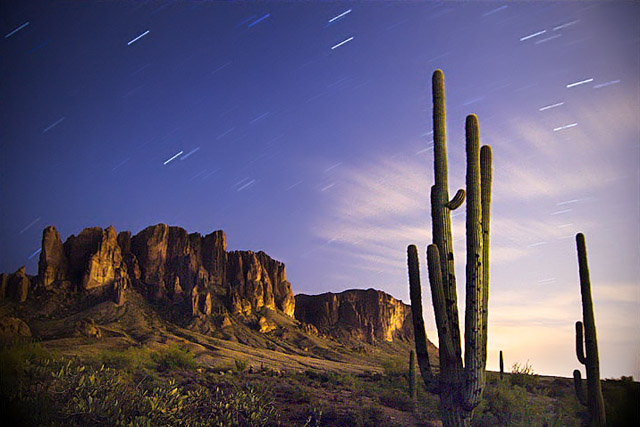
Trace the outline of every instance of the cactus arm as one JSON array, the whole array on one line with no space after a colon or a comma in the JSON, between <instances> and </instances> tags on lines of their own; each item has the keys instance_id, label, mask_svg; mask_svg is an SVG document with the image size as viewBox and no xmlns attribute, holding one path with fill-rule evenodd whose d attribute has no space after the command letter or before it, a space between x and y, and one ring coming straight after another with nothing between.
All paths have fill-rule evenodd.
<instances>
[{"instance_id":1,"label":"cactus arm","mask_svg":"<svg viewBox=\"0 0 640 427\"><path fill-rule=\"evenodd\" d=\"M482 333L483 339L481 348L483 352L482 361L484 366L486 366L486 356L488 329L488 311L489 289L489 272L490 256L489 252L490 242L490 213L492 182L492 150L490 146L486 145L481 147L480 154L481 184L481 213L482 219L483 277L483 293L482 316ZM482 373L487 373L484 369Z\"/></svg>"},{"instance_id":2,"label":"cactus arm","mask_svg":"<svg viewBox=\"0 0 640 427\"><path fill-rule=\"evenodd\" d=\"M583 325L581 321L577 321L575 325L576 337L576 354L578 359L581 364L586 365L587 361L584 352L584 342Z\"/></svg>"},{"instance_id":3,"label":"cactus arm","mask_svg":"<svg viewBox=\"0 0 640 427\"><path fill-rule=\"evenodd\" d=\"M448 170L447 161L444 75L441 70L436 70L432 75L433 98L434 163L434 172L435 183L431 190L432 231L433 243L437 245L439 249L444 292L446 300L447 315L456 352L459 362L455 362L455 370L462 370L461 350L457 301L457 296L451 226L450 209L446 207L449 202L448 189Z\"/></svg>"},{"instance_id":4,"label":"cactus arm","mask_svg":"<svg viewBox=\"0 0 640 427\"><path fill-rule=\"evenodd\" d=\"M465 409L470 410L477 405L483 388L482 337L483 327L482 323L483 291L483 261L480 174L478 122L476 115L468 115L466 121L466 141L467 161L466 184L467 189L466 216L467 259L466 270L466 300L465 323L465 370L467 385L463 390L463 402Z\"/></svg>"},{"instance_id":5,"label":"cactus arm","mask_svg":"<svg viewBox=\"0 0 640 427\"><path fill-rule=\"evenodd\" d=\"M432 298L439 340L440 360L445 361L454 361L456 357L446 311L446 304L440 268L440 259L438 247L432 244L427 247L427 255L429 279L432 294Z\"/></svg>"},{"instance_id":6,"label":"cactus arm","mask_svg":"<svg viewBox=\"0 0 640 427\"><path fill-rule=\"evenodd\" d=\"M456 193L454 197L446 204L446 207L451 210L454 210L461 206L464 201L465 197L465 190L463 189L459 189Z\"/></svg>"},{"instance_id":7,"label":"cactus arm","mask_svg":"<svg viewBox=\"0 0 640 427\"><path fill-rule=\"evenodd\" d=\"M440 70L435 70L432 76L432 83L433 93L432 97L433 103L433 123L434 145L434 168L436 179L436 184L442 187L448 194L448 173L447 158L446 135L445 89L444 88L444 73Z\"/></svg>"},{"instance_id":8,"label":"cactus arm","mask_svg":"<svg viewBox=\"0 0 640 427\"><path fill-rule=\"evenodd\" d=\"M439 388L437 379L433 374L431 368L427 350L427 339L424 320L423 317L421 289L417 249L415 245L410 245L407 250L410 288L410 294L414 332L414 338L416 349L416 353L421 374L428 390L433 393L437 393Z\"/></svg>"},{"instance_id":9,"label":"cactus arm","mask_svg":"<svg viewBox=\"0 0 640 427\"><path fill-rule=\"evenodd\" d=\"M574 386L576 395L580 403L585 406L588 406L588 401L587 396L582 384L581 374L579 370L573 370Z\"/></svg>"}]
</instances>

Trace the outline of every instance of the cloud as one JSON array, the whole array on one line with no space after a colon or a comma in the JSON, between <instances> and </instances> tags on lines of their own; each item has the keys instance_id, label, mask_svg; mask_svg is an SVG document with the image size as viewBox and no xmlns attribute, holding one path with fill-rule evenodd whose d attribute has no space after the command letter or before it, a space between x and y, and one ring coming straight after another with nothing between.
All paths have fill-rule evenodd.
<instances>
[{"instance_id":1,"label":"cloud","mask_svg":"<svg viewBox=\"0 0 640 427\"><path fill-rule=\"evenodd\" d=\"M611 210L602 205L621 192L620 179L626 175L637 176L637 162L630 160L630 153L637 153L637 125L631 108L638 102L611 98L597 107L574 108L570 116L516 118L489 129L484 139L492 142L494 155L494 179L491 233L492 292L490 299L490 363L496 362L498 349L509 350L508 360L533 361L539 372L569 376L575 367L573 324L582 317L574 245L568 242L579 231L589 233L590 242L600 242L590 253L597 254L609 246L637 252L637 243L629 243L635 235L633 230L612 229ZM432 151L416 156L413 149L391 157L361 159L358 164L344 163L332 178L341 184L334 187L330 207L318 216L314 231L317 237L333 243L323 248L349 267L349 272L337 271L337 275L351 275L350 283L360 283L363 272L372 272L385 278L387 289L407 293L406 246L416 243L421 253L426 318L428 326L434 327L424 263L424 249L432 241L429 196L432 181ZM615 267L611 263L610 270L599 272L608 278L607 283L594 284L593 290L600 342L618 370L638 371L637 360L631 361L630 352L637 356L639 319L636 314L640 303L640 284L627 279L637 277L637 266ZM453 214L452 227L459 289L459 308L464 308L465 215L464 206ZM450 193L464 180L464 166L457 151L450 153ZM638 193L633 193L617 201L616 210L624 209L621 216L638 220ZM555 123L570 120L580 125L554 133ZM430 339L437 343L437 333L430 331Z\"/></svg>"},{"instance_id":2,"label":"cloud","mask_svg":"<svg viewBox=\"0 0 640 427\"><path fill-rule=\"evenodd\" d=\"M637 99L625 95L598 100L597 104L581 104L563 112L557 112L552 114L540 113L525 117L521 116L507 119L498 127L491 127L485 139L494 144L494 198L535 200L541 198L556 198L573 197L577 194L593 193L608 186L628 172L620 169L618 153L637 144ZM577 122L577 126L561 131L554 131L554 123Z\"/></svg>"}]
</instances>

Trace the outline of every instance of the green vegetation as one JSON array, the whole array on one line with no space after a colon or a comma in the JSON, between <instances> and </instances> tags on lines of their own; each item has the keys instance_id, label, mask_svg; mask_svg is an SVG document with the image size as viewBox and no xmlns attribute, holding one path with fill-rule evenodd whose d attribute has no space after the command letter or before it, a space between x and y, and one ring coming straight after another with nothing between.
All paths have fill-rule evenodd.
<instances>
[{"instance_id":1,"label":"green vegetation","mask_svg":"<svg viewBox=\"0 0 640 427\"><path fill-rule=\"evenodd\" d=\"M44 425L87 426L91 425L138 426L367 426L382 425L389 426L430 425L440 418L438 397L428 392L422 382L416 384L416 404L415 409L409 391L409 373L405 361L398 370L400 359L385 362L386 372L348 373L324 370L282 371L266 367L259 369L233 369L234 359L221 361L219 366L192 365L192 353L174 345L151 349L140 346L83 357L61 357L46 350L38 343L26 341L0 347L1 388L0 405L4 419L11 425ZM573 395L572 380L536 376L528 362L505 374L507 380L499 381L499 373L489 372L483 400L475 411L471 424L476 426L529 425L534 426L581 425L588 415ZM618 380L604 380L603 390L611 425L624 425L629 420L638 420L637 400L640 395L640 384L628 377ZM518 378L537 378L531 387Z\"/></svg>"},{"instance_id":2,"label":"green vegetation","mask_svg":"<svg viewBox=\"0 0 640 427\"><path fill-rule=\"evenodd\" d=\"M236 371L238 372L242 372L246 370L248 366L248 362L245 360L236 359L234 360Z\"/></svg>"},{"instance_id":3,"label":"green vegetation","mask_svg":"<svg viewBox=\"0 0 640 427\"><path fill-rule=\"evenodd\" d=\"M172 370L177 368L188 369L194 369L196 366L196 362L192 353L188 349L184 349L176 345L171 345L166 350L152 353L151 356L152 361L156 364L158 370L163 371Z\"/></svg>"}]
</instances>

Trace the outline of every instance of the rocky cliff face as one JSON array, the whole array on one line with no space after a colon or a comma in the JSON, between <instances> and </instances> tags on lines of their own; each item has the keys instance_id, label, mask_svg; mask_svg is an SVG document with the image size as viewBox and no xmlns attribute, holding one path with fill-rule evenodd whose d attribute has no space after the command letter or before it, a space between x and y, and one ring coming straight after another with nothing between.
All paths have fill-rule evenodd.
<instances>
[{"instance_id":1,"label":"rocky cliff face","mask_svg":"<svg viewBox=\"0 0 640 427\"><path fill-rule=\"evenodd\" d=\"M379 341L392 341L396 339L413 339L413 333L410 306L381 291L369 289L367 290L348 290L337 294L333 293L326 293L318 295L310 295L300 294L295 296L295 318L301 322L312 325L320 332L338 338L352 338L372 343Z\"/></svg>"},{"instance_id":2,"label":"rocky cliff face","mask_svg":"<svg viewBox=\"0 0 640 427\"><path fill-rule=\"evenodd\" d=\"M193 316L208 316L212 314L233 313L250 314L264 307L281 311L293 317L295 302L290 284L286 279L285 266L262 252L241 251L227 252L224 231L216 231L203 237L197 233L189 234L182 228L159 224L148 227L132 237L130 232L117 233L113 227L102 229L98 227L87 228L76 236L72 235L62 244L59 233L51 226L44 229L38 272L34 288L45 291L54 291L60 287L71 285L75 290L96 296L110 298L118 304L123 304L127 287L134 285L147 296L161 303L183 306L185 311ZM3 274L0 280L0 297L9 297L17 301L25 301L31 283L23 268L8 276Z\"/></svg>"}]
</instances>

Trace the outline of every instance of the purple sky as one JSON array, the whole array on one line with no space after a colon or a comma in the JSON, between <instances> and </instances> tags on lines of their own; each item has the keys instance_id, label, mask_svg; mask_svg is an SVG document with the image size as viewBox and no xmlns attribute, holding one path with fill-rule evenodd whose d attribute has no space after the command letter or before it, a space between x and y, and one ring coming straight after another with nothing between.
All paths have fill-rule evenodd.
<instances>
[{"instance_id":1,"label":"purple sky","mask_svg":"<svg viewBox=\"0 0 640 427\"><path fill-rule=\"evenodd\" d=\"M529 361L537 372L567 376L579 365L574 353L573 324L581 315L574 234L580 230L586 235L592 279L603 376L640 375L640 129L640 5L636 2L521 2L510 4L495 2L336 2L319 4L310 2L55 2L3 1L0 12L0 271L13 271L22 265L35 275L42 228L55 224L64 239L92 225L136 232L159 221L202 233L225 229L229 249L262 250L285 263L296 294L374 287L407 301L406 245L415 243L423 250L431 240L428 197L432 176L431 72L441 67L446 79L451 192L464 185L464 115L478 114L482 141L494 148L494 198L492 225L489 369L497 369L497 352L504 349L506 364ZM459 285L464 283L464 213L453 221ZM438 343L430 301L425 301L429 338Z\"/></svg>"}]
</instances>

